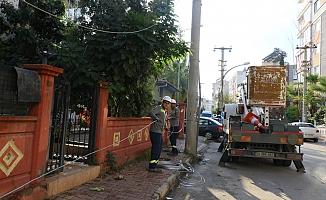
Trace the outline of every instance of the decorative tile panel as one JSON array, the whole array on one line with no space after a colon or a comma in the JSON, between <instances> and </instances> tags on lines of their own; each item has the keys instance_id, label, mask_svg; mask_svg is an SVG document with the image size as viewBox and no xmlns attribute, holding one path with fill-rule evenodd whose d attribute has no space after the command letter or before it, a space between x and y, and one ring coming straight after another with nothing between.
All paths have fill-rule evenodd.
<instances>
[{"instance_id":1,"label":"decorative tile panel","mask_svg":"<svg viewBox=\"0 0 326 200\"><path fill-rule=\"evenodd\" d=\"M114 132L113 142L113 146L119 146L120 144L120 132L116 132L115 134Z\"/></svg>"},{"instance_id":2,"label":"decorative tile panel","mask_svg":"<svg viewBox=\"0 0 326 200\"><path fill-rule=\"evenodd\" d=\"M131 129L128 136L129 143L132 144L132 143L134 139L134 134L132 129Z\"/></svg>"},{"instance_id":3,"label":"decorative tile panel","mask_svg":"<svg viewBox=\"0 0 326 200\"><path fill-rule=\"evenodd\" d=\"M145 134L144 132L145 138L146 142L147 141L149 137L149 134L148 129L145 129Z\"/></svg>"},{"instance_id":4,"label":"decorative tile panel","mask_svg":"<svg viewBox=\"0 0 326 200\"><path fill-rule=\"evenodd\" d=\"M142 131L141 130L137 132L137 141L141 141L142 139Z\"/></svg>"},{"instance_id":5,"label":"decorative tile panel","mask_svg":"<svg viewBox=\"0 0 326 200\"><path fill-rule=\"evenodd\" d=\"M12 171L17 165L24 155L16 145L14 142L14 140L10 139L6 144L0 151L0 170L4 172L6 175L8 177Z\"/></svg>"}]
</instances>

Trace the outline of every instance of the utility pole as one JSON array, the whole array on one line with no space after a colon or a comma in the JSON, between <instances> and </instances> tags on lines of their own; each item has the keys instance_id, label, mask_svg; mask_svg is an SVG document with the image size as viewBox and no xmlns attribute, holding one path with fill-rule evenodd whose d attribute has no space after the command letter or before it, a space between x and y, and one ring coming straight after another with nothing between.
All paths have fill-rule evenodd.
<instances>
[{"instance_id":1,"label":"utility pole","mask_svg":"<svg viewBox=\"0 0 326 200\"><path fill-rule=\"evenodd\" d=\"M220 61L221 61L221 87L220 87L221 89L220 94L219 109L222 114L223 110L223 103L224 99L223 95L224 83L224 63L227 61L224 61L224 50L229 50L230 53L232 49L232 47L228 48L226 48L222 46L223 47L218 48L214 48L213 52L214 51L217 49L220 49L222 54L222 57Z\"/></svg>"},{"instance_id":2,"label":"utility pole","mask_svg":"<svg viewBox=\"0 0 326 200\"><path fill-rule=\"evenodd\" d=\"M297 45L296 49L303 49L304 51L304 59L302 62L303 70L303 79L304 77L303 84L303 97L302 114L302 122L307 122L307 104L306 100L307 90L307 83L308 69L311 64L311 59L307 60L307 49L317 48L315 44L311 46L306 45L302 47L298 47Z\"/></svg>"},{"instance_id":3,"label":"utility pole","mask_svg":"<svg viewBox=\"0 0 326 200\"><path fill-rule=\"evenodd\" d=\"M188 97L186 118L187 120L187 129L185 151L197 157L197 142L198 138L197 134L198 118L197 112L198 100L198 91L197 91L199 79L199 56L200 34L200 27L201 21L200 23L201 13L201 0L193 0L192 13L191 41L191 47L189 47L193 50L193 54L190 57L189 75L188 84Z\"/></svg>"}]
</instances>

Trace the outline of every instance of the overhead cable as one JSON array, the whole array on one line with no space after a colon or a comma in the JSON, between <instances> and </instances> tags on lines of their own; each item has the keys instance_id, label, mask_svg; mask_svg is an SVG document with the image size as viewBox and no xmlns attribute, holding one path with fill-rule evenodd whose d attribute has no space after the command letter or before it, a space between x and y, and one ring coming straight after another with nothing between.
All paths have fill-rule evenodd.
<instances>
[{"instance_id":1,"label":"overhead cable","mask_svg":"<svg viewBox=\"0 0 326 200\"><path fill-rule=\"evenodd\" d=\"M103 30L89 27L78 24L73 22L76 26L86 29L87 29L98 32L113 34L132 34L144 31L151 28L158 24L154 24L150 26L139 30L133 31L124 31L120 32L114 31ZM53 14L38 7L24 0L21 0L25 3L34 8L51 16L58 19L62 20L61 18Z\"/></svg>"}]
</instances>

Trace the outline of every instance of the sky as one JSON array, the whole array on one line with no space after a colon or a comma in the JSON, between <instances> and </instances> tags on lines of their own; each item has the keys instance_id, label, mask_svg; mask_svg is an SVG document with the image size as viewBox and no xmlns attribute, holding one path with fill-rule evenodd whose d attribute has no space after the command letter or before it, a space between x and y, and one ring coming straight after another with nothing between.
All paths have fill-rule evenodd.
<instances>
[{"instance_id":1,"label":"sky","mask_svg":"<svg viewBox=\"0 0 326 200\"><path fill-rule=\"evenodd\" d=\"M297 25L297 18L299 11L298 0L201 0L202 4L201 11L200 46L199 52L200 62L199 64L202 93L202 98L211 99L212 89L212 83L216 82L220 77L220 71L221 50L213 51L214 47L218 48L223 46L228 48L232 47L231 52L224 50L224 58L227 62L225 68L226 71L235 66L240 65L246 62L250 62L250 66L260 66L262 63L262 59L274 51L274 48L279 48L283 51L287 52L288 56L284 59L291 64L295 64L295 47L300 44L296 36L298 32ZM189 43L191 39L192 0L174 0L175 6L175 13L177 16L178 24L184 32L183 39ZM240 66L228 72L224 79L228 80L237 71L242 71L245 66Z\"/></svg>"}]
</instances>

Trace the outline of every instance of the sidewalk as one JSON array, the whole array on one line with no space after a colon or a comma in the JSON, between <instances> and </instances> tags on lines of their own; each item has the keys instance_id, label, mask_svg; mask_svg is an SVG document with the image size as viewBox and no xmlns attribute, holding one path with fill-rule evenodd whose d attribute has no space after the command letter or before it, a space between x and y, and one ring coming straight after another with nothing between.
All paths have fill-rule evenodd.
<instances>
[{"instance_id":1,"label":"sidewalk","mask_svg":"<svg viewBox=\"0 0 326 200\"><path fill-rule=\"evenodd\" d=\"M163 169L163 173L152 173L147 171L148 161L140 161L127 167L118 173L110 174L104 178L97 178L94 180L82 185L62 193L51 198L51 200L66 200L70 199L91 200L100 200L104 199L109 200L151 200L163 200L169 192L175 185L178 182L175 170ZM185 139L177 139L177 145L181 153L177 156L173 156L167 155L167 151L162 151L161 158L167 158L171 161L178 162L182 159L184 161L189 157L183 153L185 145ZM199 137L197 151L201 151L206 147L206 143L204 142L202 137ZM121 180L115 180L114 177L121 174L124 178ZM99 191L93 190L95 187Z\"/></svg>"}]
</instances>

